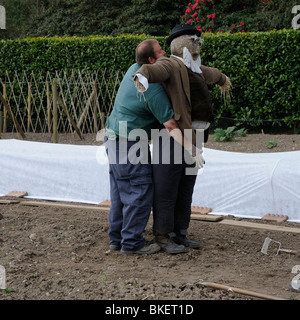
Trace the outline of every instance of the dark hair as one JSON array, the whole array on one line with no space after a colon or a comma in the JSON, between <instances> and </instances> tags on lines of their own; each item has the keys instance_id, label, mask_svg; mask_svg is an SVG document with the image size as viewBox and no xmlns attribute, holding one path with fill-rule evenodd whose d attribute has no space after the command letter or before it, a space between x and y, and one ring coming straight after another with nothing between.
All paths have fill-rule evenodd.
<instances>
[{"instance_id":1,"label":"dark hair","mask_svg":"<svg viewBox=\"0 0 300 320\"><path fill-rule=\"evenodd\" d=\"M136 51L136 62L139 64L149 64L148 58L151 57L155 58L154 48L154 44L159 42L155 39L148 39L143 41L137 46Z\"/></svg>"}]
</instances>

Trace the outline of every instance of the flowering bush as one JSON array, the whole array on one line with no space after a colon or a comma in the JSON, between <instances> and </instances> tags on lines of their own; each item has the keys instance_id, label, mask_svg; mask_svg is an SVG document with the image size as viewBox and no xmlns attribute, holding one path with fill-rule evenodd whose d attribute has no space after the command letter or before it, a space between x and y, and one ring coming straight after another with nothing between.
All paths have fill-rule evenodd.
<instances>
[{"instance_id":1,"label":"flowering bush","mask_svg":"<svg viewBox=\"0 0 300 320\"><path fill-rule=\"evenodd\" d=\"M184 13L181 17L181 22L190 24L194 26L203 33L212 32L228 32L233 33L249 31L262 31L266 29L257 18L257 12L260 12L261 20L265 19L266 15L271 16L272 14L270 10L276 5L271 3L271 0L245 0L233 5L231 1L209 0L192 0L188 5Z\"/></svg>"}]
</instances>

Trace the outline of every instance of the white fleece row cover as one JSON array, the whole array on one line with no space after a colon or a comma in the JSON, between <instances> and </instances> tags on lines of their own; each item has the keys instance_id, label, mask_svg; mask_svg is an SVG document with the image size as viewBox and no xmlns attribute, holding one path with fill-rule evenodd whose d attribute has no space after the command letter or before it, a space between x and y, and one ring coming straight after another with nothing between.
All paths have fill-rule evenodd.
<instances>
[{"instance_id":1,"label":"white fleece row cover","mask_svg":"<svg viewBox=\"0 0 300 320\"><path fill-rule=\"evenodd\" d=\"M300 151L273 153L236 153L204 148L205 167L198 175L194 191L192 205L213 208L212 214L233 215L237 217L262 218L266 213L288 215L288 221L300 222ZM28 191L28 198L61 201L67 201L94 204L110 199L109 185L108 161L104 146L89 146L33 142L18 140L0 140L0 195L5 195L11 191Z\"/></svg>"}]
</instances>

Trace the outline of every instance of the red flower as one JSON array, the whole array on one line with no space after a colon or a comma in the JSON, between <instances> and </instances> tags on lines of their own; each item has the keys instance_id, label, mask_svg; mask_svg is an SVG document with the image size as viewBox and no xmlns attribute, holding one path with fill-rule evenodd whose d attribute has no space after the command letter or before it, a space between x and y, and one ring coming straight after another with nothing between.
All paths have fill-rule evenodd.
<instances>
[{"instance_id":1,"label":"red flower","mask_svg":"<svg viewBox=\"0 0 300 320\"><path fill-rule=\"evenodd\" d=\"M196 11L193 15L192 13L192 17L195 18L198 14Z\"/></svg>"},{"instance_id":2,"label":"red flower","mask_svg":"<svg viewBox=\"0 0 300 320\"><path fill-rule=\"evenodd\" d=\"M196 9L198 4L197 3L193 5L195 6L192 7L192 10L195 10Z\"/></svg>"},{"instance_id":3,"label":"red flower","mask_svg":"<svg viewBox=\"0 0 300 320\"><path fill-rule=\"evenodd\" d=\"M189 24L191 24L192 20L193 19L190 19L186 22Z\"/></svg>"},{"instance_id":4,"label":"red flower","mask_svg":"<svg viewBox=\"0 0 300 320\"><path fill-rule=\"evenodd\" d=\"M188 7L185 12L188 13L192 12L191 11L190 7L189 9Z\"/></svg>"},{"instance_id":5,"label":"red flower","mask_svg":"<svg viewBox=\"0 0 300 320\"><path fill-rule=\"evenodd\" d=\"M241 32L245 32L245 30L241 30Z\"/></svg>"},{"instance_id":6,"label":"red flower","mask_svg":"<svg viewBox=\"0 0 300 320\"><path fill-rule=\"evenodd\" d=\"M212 19L215 19L216 15L216 13L213 13L212 15Z\"/></svg>"},{"instance_id":7,"label":"red flower","mask_svg":"<svg viewBox=\"0 0 300 320\"><path fill-rule=\"evenodd\" d=\"M241 20L240 25L241 26L245 25L244 24Z\"/></svg>"},{"instance_id":8,"label":"red flower","mask_svg":"<svg viewBox=\"0 0 300 320\"><path fill-rule=\"evenodd\" d=\"M233 24L232 29L235 29L235 25L234 26Z\"/></svg>"}]
</instances>

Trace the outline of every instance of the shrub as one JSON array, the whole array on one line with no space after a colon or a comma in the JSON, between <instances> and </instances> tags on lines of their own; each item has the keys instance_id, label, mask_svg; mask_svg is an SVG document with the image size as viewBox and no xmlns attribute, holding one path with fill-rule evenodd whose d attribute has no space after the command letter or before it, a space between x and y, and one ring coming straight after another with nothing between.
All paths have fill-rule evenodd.
<instances>
[{"instance_id":1,"label":"shrub","mask_svg":"<svg viewBox=\"0 0 300 320\"><path fill-rule=\"evenodd\" d=\"M226 129L218 128L215 129L214 134L214 140L217 141L223 142L226 141L233 141L235 140L235 136L245 136L247 131L243 128L242 128L238 130L237 131L235 126L231 126Z\"/></svg>"},{"instance_id":2,"label":"shrub","mask_svg":"<svg viewBox=\"0 0 300 320\"><path fill-rule=\"evenodd\" d=\"M297 4L297 0L290 0L286 1L276 0L245 0L241 1L227 0L191 0L188 4L185 11L181 17L182 22L191 24L203 32L228 32L232 33L241 32L248 32L267 31L275 29L279 29L290 28L293 16L290 10Z\"/></svg>"}]
</instances>

